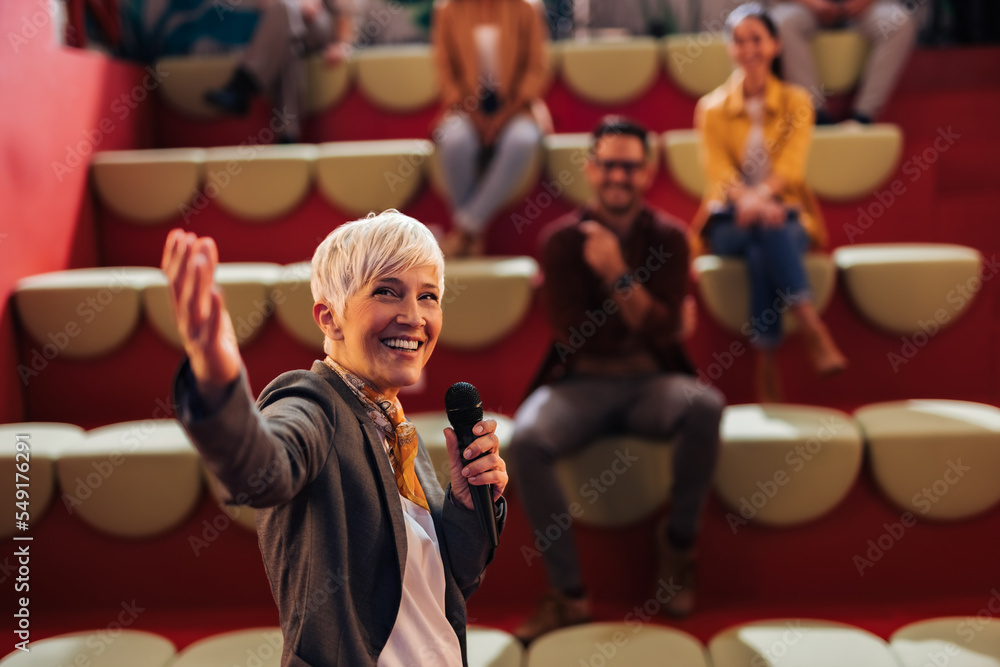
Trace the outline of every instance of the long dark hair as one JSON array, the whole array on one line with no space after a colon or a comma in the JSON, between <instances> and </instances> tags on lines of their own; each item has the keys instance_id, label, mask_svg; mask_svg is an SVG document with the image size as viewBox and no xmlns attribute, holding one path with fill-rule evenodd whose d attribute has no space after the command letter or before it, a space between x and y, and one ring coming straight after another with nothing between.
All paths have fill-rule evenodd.
<instances>
[{"instance_id":1,"label":"long dark hair","mask_svg":"<svg viewBox=\"0 0 1000 667\"><path fill-rule=\"evenodd\" d=\"M732 40L734 28L747 18L755 19L763 24L772 38L780 39L776 24L760 2L748 2L737 7L728 16L725 23L725 32L727 40ZM777 79L783 79L780 53L772 60L771 71Z\"/></svg>"}]
</instances>

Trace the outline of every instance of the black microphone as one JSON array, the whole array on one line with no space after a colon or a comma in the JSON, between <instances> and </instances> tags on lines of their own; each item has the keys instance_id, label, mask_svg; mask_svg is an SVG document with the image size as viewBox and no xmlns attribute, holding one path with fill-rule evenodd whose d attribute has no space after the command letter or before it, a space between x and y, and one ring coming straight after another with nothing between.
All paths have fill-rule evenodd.
<instances>
[{"instance_id":1,"label":"black microphone","mask_svg":"<svg viewBox=\"0 0 1000 667\"><path fill-rule=\"evenodd\" d=\"M449 421L457 436L460 455L476 438L472 429L483 417L482 403L478 392L474 386L465 382L459 382L452 385L446 392L445 405ZM475 511L479 519L480 526L489 540L492 548L496 548L499 542L498 531L492 498L492 484L474 485L470 483L469 486Z\"/></svg>"}]
</instances>

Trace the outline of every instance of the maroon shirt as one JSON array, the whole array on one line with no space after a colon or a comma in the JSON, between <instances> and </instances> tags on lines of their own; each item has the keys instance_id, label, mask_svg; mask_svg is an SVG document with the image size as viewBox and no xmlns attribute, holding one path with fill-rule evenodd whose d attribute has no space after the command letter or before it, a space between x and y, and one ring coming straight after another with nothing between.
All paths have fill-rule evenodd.
<instances>
[{"instance_id":1,"label":"maroon shirt","mask_svg":"<svg viewBox=\"0 0 1000 667\"><path fill-rule=\"evenodd\" d=\"M608 287L583 258L584 233L579 229L580 221L598 219L591 209L581 208L551 224L543 237L542 266L545 276L542 294L554 337L553 346L534 386L572 374L583 360L611 361L630 358L645 351L654 359L661 372L677 372L694 375L694 368L679 338L681 306L688 289L689 250L685 232L681 224L664 212L646 205L637 216L626 236L621 239L623 256L635 283L641 283L653 298L653 304L641 326L635 331L629 328L612 297L616 290L627 296L630 288L621 285Z\"/></svg>"}]
</instances>

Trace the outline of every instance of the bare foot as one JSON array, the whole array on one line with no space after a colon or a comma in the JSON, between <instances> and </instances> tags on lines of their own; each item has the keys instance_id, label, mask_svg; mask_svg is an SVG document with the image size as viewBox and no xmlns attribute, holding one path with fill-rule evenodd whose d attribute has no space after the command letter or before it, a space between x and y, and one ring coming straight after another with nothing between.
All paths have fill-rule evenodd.
<instances>
[{"instance_id":1,"label":"bare foot","mask_svg":"<svg viewBox=\"0 0 1000 667\"><path fill-rule=\"evenodd\" d=\"M836 345L825 326L821 328L806 333L806 343L815 371L822 377L828 377L844 371L848 365L847 359Z\"/></svg>"}]
</instances>

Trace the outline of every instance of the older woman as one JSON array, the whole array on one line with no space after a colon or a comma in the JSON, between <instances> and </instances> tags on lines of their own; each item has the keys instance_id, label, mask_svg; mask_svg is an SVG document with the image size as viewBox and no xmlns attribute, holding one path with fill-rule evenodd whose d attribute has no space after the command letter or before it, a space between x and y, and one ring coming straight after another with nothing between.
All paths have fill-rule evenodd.
<instances>
[{"instance_id":1,"label":"older woman","mask_svg":"<svg viewBox=\"0 0 1000 667\"><path fill-rule=\"evenodd\" d=\"M541 98L548 80L547 31L539 8L526 0L447 0L438 6L434 20L433 46L442 93L442 118L433 135L442 159L443 174L452 211L452 230L444 242L445 253L451 256L482 254L485 230L517 186L538 148L543 132L551 129L551 118Z\"/></svg>"},{"instance_id":2,"label":"older woman","mask_svg":"<svg viewBox=\"0 0 1000 667\"><path fill-rule=\"evenodd\" d=\"M439 487L428 454L405 418L397 397L400 388L415 383L434 349L442 323L443 258L434 238L422 223L392 210L338 227L318 246L312 261L313 317L325 336L326 358L309 369L286 372L266 386L254 406L229 316L212 278L218 255L214 241L175 229L167 239L163 260L187 357L179 372L174 388L178 415L211 470L225 486L232 502L256 506L259 544L279 612L284 644L281 665L395 666L425 664L456 666L465 664L465 601L476 588L493 553L474 514L469 485L492 484L498 521L504 518L505 463L497 454L496 423L488 419L475 426L476 440L464 451L467 459L486 452L472 463L461 459L453 430L445 431L451 466L451 482L446 492Z\"/></svg>"},{"instance_id":3,"label":"older woman","mask_svg":"<svg viewBox=\"0 0 1000 667\"><path fill-rule=\"evenodd\" d=\"M801 255L809 248L823 247L827 238L818 206L803 178L815 113L807 91L783 82L775 75L780 46L775 26L761 5L754 2L739 6L727 17L726 28L730 56L738 68L727 82L698 101L695 122L701 136L701 154L709 185L700 210L691 227L691 243L696 252L707 248L715 254L746 259L751 298L751 318L742 329L758 350L757 391L759 401L772 402L782 398L773 354L782 341L782 314L789 309L796 314L805 334L814 368L823 376L841 371L847 363L815 309Z\"/></svg>"}]
</instances>

